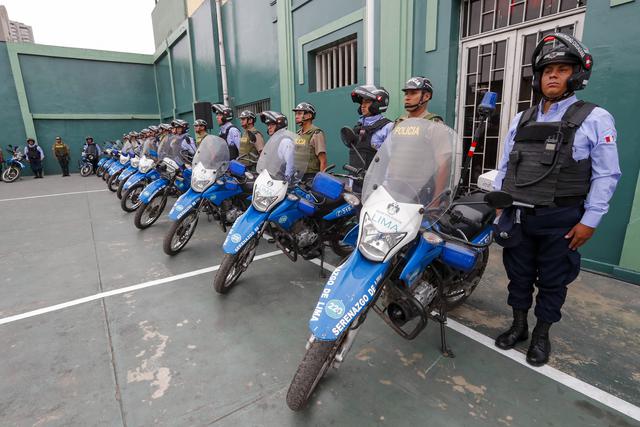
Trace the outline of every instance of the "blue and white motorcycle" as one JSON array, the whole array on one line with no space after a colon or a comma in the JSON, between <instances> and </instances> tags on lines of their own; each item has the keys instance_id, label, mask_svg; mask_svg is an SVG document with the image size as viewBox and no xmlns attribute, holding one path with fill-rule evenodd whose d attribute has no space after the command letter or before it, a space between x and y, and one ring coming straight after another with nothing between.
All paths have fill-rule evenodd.
<instances>
[{"instance_id":1,"label":"blue and white motorcycle","mask_svg":"<svg viewBox=\"0 0 640 427\"><path fill-rule=\"evenodd\" d=\"M128 150L130 159L127 167L123 170L121 172L116 179L116 183L117 187L116 194L118 199L122 199L122 195L124 191L124 186L129 178L134 174L138 172L138 168L140 160L140 155L142 151L142 144L135 140L131 141L131 146Z\"/></svg>"},{"instance_id":2,"label":"blue and white motorcycle","mask_svg":"<svg viewBox=\"0 0 640 427\"><path fill-rule=\"evenodd\" d=\"M134 212L141 206L142 202L139 198L142 192L146 186L160 178L160 174L156 167L158 160L157 145L154 139L149 138L144 142L137 168L137 172L133 174L127 179L122 188L121 209L126 212Z\"/></svg>"},{"instance_id":3,"label":"blue and white motorcycle","mask_svg":"<svg viewBox=\"0 0 640 427\"><path fill-rule=\"evenodd\" d=\"M112 192L116 192L118 188L118 178L121 174L130 164L132 159L135 155L132 144L127 140L118 152L118 160L112 163L108 170L107 188Z\"/></svg>"},{"instance_id":4,"label":"blue and white motorcycle","mask_svg":"<svg viewBox=\"0 0 640 427\"><path fill-rule=\"evenodd\" d=\"M158 149L158 159L162 159L156 168L160 174L160 179L154 181L145 187L140 196L141 206L136 210L136 214L134 220L134 225L139 229L145 229L154 224L161 215L166 207L167 201L170 196L177 196L184 193L189 189L191 177L191 169L185 166L185 159L180 152L179 143L177 139L172 135L160 142Z\"/></svg>"},{"instance_id":5,"label":"blue and white motorcycle","mask_svg":"<svg viewBox=\"0 0 640 427\"><path fill-rule=\"evenodd\" d=\"M229 162L229 152L227 143L218 136L208 135L201 142L193 158L190 188L174 204L169 214L169 218L174 222L164 238L163 249L167 255L175 255L183 249L194 234L201 213L205 213L209 216L218 216L222 224L228 219L235 219L243 212L246 198L245 189L246 179L242 170L243 176L235 178L225 175L228 169L234 171ZM243 167L239 162L233 162L233 165Z\"/></svg>"},{"instance_id":6,"label":"blue and white motorcycle","mask_svg":"<svg viewBox=\"0 0 640 427\"><path fill-rule=\"evenodd\" d=\"M104 165L112 158L111 154L113 150L119 150L122 144L119 140L117 141L108 143L105 147L98 161L95 173L97 177L102 177L106 170ZM80 170L81 176L83 172L84 158L80 165ZM85 171L86 174L86 168Z\"/></svg>"},{"instance_id":7,"label":"blue and white motorcycle","mask_svg":"<svg viewBox=\"0 0 640 427\"><path fill-rule=\"evenodd\" d=\"M2 180L8 183L16 181L21 175L22 171L26 166L24 153L20 149L18 146L8 145L6 150L11 153L11 157L6 161L7 168L3 171L2 176Z\"/></svg>"},{"instance_id":8,"label":"blue and white motorcycle","mask_svg":"<svg viewBox=\"0 0 640 427\"><path fill-rule=\"evenodd\" d=\"M331 246L338 255L344 256L354 249L343 246L340 242L349 229L353 228L357 206L353 201L357 197L344 191L344 182L327 173L316 173L310 186L297 181L304 176L309 156L300 148L305 146L296 143L298 136L284 129L273 135L262 152L257 167L258 176L253 189L252 206L235 222L227 236L223 246L225 255L213 281L214 289L220 293L227 293L252 261L261 237L265 232L274 239L278 248L294 262L300 257L307 259L319 257L323 261L325 245Z\"/></svg>"},{"instance_id":9,"label":"blue and white motorcycle","mask_svg":"<svg viewBox=\"0 0 640 427\"><path fill-rule=\"evenodd\" d=\"M310 335L306 353L293 378L286 397L288 406L293 410L302 409L320 380L331 367L337 368L344 360L371 308L394 330L405 339L413 339L424 329L429 318L440 323L442 351L444 355L452 355L446 344L444 326L448 310L463 303L477 286L488 262L488 247L492 239L492 223L495 217L495 208L509 203L502 196L511 197L505 193L471 194L453 202L453 167L455 132L443 124L421 119L409 119L399 123L382 146L368 170L364 181L357 248L348 259L333 271L322 292L309 322ZM485 199L492 201L490 207Z\"/></svg>"}]
</instances>

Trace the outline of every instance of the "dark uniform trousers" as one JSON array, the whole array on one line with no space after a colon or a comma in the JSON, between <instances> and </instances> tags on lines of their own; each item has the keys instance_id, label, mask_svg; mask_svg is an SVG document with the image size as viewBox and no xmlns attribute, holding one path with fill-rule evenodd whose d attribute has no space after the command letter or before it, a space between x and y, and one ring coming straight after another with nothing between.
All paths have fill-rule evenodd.
<instances>
[{"instance_id":1,"label":"dark uniform trousers","mask_svg":"<svg viewBox=\"0 0 640 427\"><path fill-rule=\"evenodd\" d=\"M532 306L534 286L539 289L536 297L535 316L540 320L550 323L558 322L561 318L561 308L566 298L567 286L578 277L580 266L580 253L569 249L570 240L564 237L581 219L585 209L581 206L531 209L526 209L521 216L522 232L522 242L514 248L503 248L503 262L509 279L508 290L508 304L514 309L527 310Z\"/></svg>"}]
</instances>

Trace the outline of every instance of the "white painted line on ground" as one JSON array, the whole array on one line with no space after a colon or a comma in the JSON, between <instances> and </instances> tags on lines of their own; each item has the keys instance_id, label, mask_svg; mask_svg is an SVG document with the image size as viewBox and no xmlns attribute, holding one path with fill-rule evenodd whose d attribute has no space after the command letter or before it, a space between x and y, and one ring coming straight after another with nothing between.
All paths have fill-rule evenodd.
<instances>
[{"instance_id":1,"label":"white painted line on ground","mask_svg":"<svg viewBox=\"0 0 640 427\"><path fill-rule=\"evenodd\" d=\"M571 389L588 397L637 421L640 421L640 407L634 405L596 387L548 365L540 367L533 367L526 362L526 356L522 353L516 350L509 350L505 351L498 348L494 345L494 339L484 335L448 317L446 326L455 331L514 361ZM328 271L333 271L336 267L325 262L324 265ZM314 258L311 262L319 266L321 261Z\"/></svg>"},{"instance_id":2,"label":"white painted line on ground","mask_svg":"<svg viewBox=\"0 0 640 427\"><path fill-rule=\"evenodd\" d=\"M75 192L59 193L43 195L23 197L16 198L0 199L0 202L14 201L32 199L52 197L80 194L100 192L108 191L108 189L103 189L95 190L79 191Z\"/></svg>"},{"instance_id":3,"label":"white painted line on ground","mask_svg":"<svg viewBox=\"0 0 640 427\"><path fill-rule=\"evenodd\" d=\"M168 283L200 275L218 270L220 265L209 267L160 279L150 281L126 287L103 292L89 296L73 300L63 303L30 311L25 313L11 316L0 319L0 325L6 324L32 317L64 309L70 307L93 301L108 297L130 292L146 288ZM254 261L272 257L283 253L279 250L255 256Z\"/></svg>"}]
</instances>

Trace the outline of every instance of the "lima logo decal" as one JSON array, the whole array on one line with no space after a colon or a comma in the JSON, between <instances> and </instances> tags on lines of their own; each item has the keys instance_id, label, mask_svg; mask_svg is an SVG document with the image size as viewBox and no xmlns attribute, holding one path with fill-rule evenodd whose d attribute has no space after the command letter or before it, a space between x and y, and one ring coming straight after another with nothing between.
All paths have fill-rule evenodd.
<instances>
[{"instance_id":1,"label":"lima logo decal","mask_svg":"<svg viewBox=\"0 0 640 427\"><path fill-rule=\"evenodd\" d=\"M341 300L334 299L329 301L325 307L325 311L328 316L334 319L340 319L344 314L345 310L345 306Z\"/></svg>"},{"instance_id":2,"label":"lima logo decal","mask_svg":"<svg viewBox=\"0 0 640 427\"><path fill-rule=\"evenodd\" d=\"M278 221L281 224L283 224L287 222L288 221L288 217L286 215L281 217L280 217Z\"/></svg>"},{"instance_id":3,"label":"lima logo decal","mask_svg":"<svg viewBox=\"0 0 640 427\"><path fill-rule=\"evenodd\" d=\"M236 244L240 242L242 238L240 234L236 233L232 234L234 235L231 235L231 242L235 243Z\"/></svg>"}]
</instances>

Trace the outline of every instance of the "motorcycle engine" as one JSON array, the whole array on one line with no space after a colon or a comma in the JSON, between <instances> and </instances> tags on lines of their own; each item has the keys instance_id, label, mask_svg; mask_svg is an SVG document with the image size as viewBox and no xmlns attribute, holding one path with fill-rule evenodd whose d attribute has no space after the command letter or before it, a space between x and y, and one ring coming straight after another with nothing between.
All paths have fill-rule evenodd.
<instances>
[{"instance_id":1,"label":"motorcycle engine","mask_svg":"<svg viewBox=\"0 0 640 427\"><path fill-rule=\"evenodd\" d=\"M292 232L296 237L296 241L299 248L305 248L310 246L316 242L318 238L318 234L309 224L302 220L297 222L292 228Z\"/></svg>"},{"instance_id":2,"label":"motorcycle engine","mask_svg":"<svg viewBox=\"0 0 640 427\"><path fill-rule=\"evenodd\" d=\"M402 297L389 302L387 312L391 321L399 327L401 327L412 319L420 315L422 311L427 311L429 306L433 301L437 293L437 287L425 280L421 280L417 284L413 286L410 292L415 299L422 306L421 310L413 303L409 299Z\"/></svg>"},{"instance_id":3,"label":"motorcycle engine","mask_svg":"<svg viewBox=\"0 0 640 427\"><path fill-rule=\"evenodd\" d=\"M232 204L231 200L225 200L222 205L224 212L226 222L232 224L236 221L237 218L241 216L243 212Z\"/></svg>"}]
</instances>

